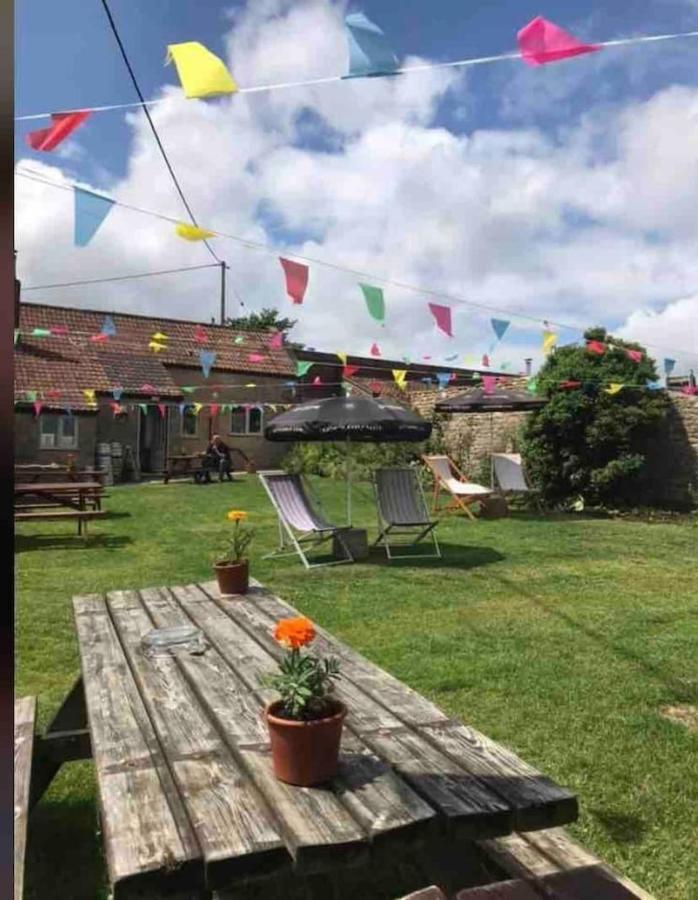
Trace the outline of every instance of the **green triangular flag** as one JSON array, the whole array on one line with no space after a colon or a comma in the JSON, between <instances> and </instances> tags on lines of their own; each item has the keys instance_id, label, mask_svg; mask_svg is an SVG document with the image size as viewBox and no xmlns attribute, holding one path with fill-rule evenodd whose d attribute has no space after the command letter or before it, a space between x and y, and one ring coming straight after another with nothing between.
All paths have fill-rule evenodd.
<instances>
[{"instance_id":1,"label":"green triangular flag","mask_svg":"<svg viewBox=\"0 0 698 900\"><path fill-rule=\"evenodd\" d=\"M234 338L234 344L239 344L237 345L244 343L244 337L240 335L239 335Z\"/></svg>"},{"instance_id":2,"label":"green triangular flag","mask_svg":"<svg viewBox=\"0 0 698 900\"><path fill-rule=\"evenodd\" d=\"M527 382L526 390L531 393L535 395L537 388L537 382L536 378L530 378Z\"/></svg>"},{"instance_id":3,"label":"green triangular flag","mask_svg":"<svg viewBox=\"0 0 698 900\"><path fill-rule=\"evenodd\" d=\"M371 316L379 322L383 322L385 315L385 307L383 293L382 289L377 287L360 283L359 285L363 293L368 310Z\"/></svg>"},{"instance_id":4,"label":"green triangular flag","mask_svg":"<svg viewBox=\"0 0 698 900\"><path fill-rule=\"evenodd\" d=\"M46 337L51 336L50 330L42 328L34 328L30 334L34 337Z\"/></svg>"},{"instance_id":5,"label":"green triangular flag","mask_svg":"<svg viewBox=\"0 0 698 900\"><path fill-rule=\"evenodd\" d=\"M147 404L143 403L138 403L139 407L145 416L146 415L148 410Z\"/></svg>"},{"instance_id":6,"label":"green triangular flag","mask_svg":"<svg viewBox=\"0 0 698 900\"><path fill-rule=\"evenodd\" d=\"M20 329L15 329L14 332L14 344L16 345L18 341L20 334Z\"/></svg>"},{"instance_id":7,"label":"green triangular flag","mask_svg":"<svg viewBox=\"0 0 698 900\"><path fill-rule=\"evenodd\" d=\"M192 386L181 386L181 392L189 394L194 393L196 387Z\"/></svg>"},{"instance_id":8,"label":"green triangular flag","mask_svg":"<svg viewBox=\"0 0 698 900\"><path fill-rule=\"evenodd\" d=\"M300 377L304 376L314 364L313 362L301 361L297 361L296 366L296 375Z\"/></svg>"}]
</instances>

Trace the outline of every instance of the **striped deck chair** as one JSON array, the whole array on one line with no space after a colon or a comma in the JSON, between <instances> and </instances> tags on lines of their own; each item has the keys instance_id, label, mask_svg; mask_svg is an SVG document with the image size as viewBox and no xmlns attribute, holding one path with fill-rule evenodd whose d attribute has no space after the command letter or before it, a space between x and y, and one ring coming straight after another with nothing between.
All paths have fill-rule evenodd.
<instances>
[{"instance_id":1,"label":"striped deck chair","mask_svg":"<svg viewBox=\"0 0 698 900\"><path fill-rule=\"evenodd\" d=\"M301 476L280 471L265 470L257 473L260 480L269 497L278 517L279 537L279 546L277 550L265 555L265 558L298 554L307 569L330 565L353 562L352 556L342 534L350 526L336 526L328 522L315 509L311 503ZM344 554L342 558L319 562L311 562L306 555L304 548L312 549L335 537ZM288 545L293 546L293 550L287 550Z\"/></svg>"},{"instance_id":2,"label":"striped deck chair","mask_svg":"<svg viewBox=\"0 0 698 900\"><path fill-rule=\"evenodd\" d=\"M492 494L492 489L470 482L447 455L435 456L423 455L422 459L432 473L434 482L432 513L439 511L439 501L442 490L451 495L451 501L444 507L444 511L453 511L462 510L474 521L475 517L470 507L472 504L483 500Z\"/></svg>"},{"instance_id":3,"label":"striped deck chair","mask_svg":"<svg viewBox=\"0 0 698 900\"><path fill-rule=\"evenodd\" d=\"M503 496L514 496L531 495L540 508L540 503L536 493L527 482L522 463L521 455L517 453L493 453L492 458L495 478L500 491Z\"/></svg>"},{"instance_id":4,"label":"striped deck chair","mask_svg":"<svg viewBox=\"0 0 698 900\"><path fill-rule=\"evenodd\" d=\"M430 519L423 491L415 470L410 468L386 468L374 472L373 480L378 516L379 535L373 546L384 546L388 558L415 558L419 557L440 558L441 552L434 530L438 522ZM413 547L428 537L433 543L432 553L395 553L393 547ZM405 537L409 540L391 542L394 537Z\"/></svg>"}]
</instances>

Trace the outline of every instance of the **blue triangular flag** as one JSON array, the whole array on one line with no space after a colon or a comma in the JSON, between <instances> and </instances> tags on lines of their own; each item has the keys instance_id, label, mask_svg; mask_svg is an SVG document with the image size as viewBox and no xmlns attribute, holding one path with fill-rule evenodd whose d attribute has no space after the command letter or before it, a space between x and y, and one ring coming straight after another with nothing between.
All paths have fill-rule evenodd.
<instances>
[{"instance_id":1,"label":"blue triangular flag","mask_svg":"<svg viewBox=\"0 0 698 900\"><path fill-rule=\"evenodd\" d=\"M651 390L659 390L663 388L663 384L659 381L655 381L653 382L648 382L646 385L647 388Z\"/></svg>"},{"instance_id":2,"label":"blue triangular flag","mask_svg":"<svg viewBox=\"0 0 698 900\"><path fill-rule=\"evenodd\" d=\"M182 402L180 402L177 407L180 414L181 415L183 415L186 407L186 403Z\"/></svg>"},{"instance_id":3,"label":"blue triangular flag","mask_svg":"<svg viewBox=\"0 0 698 900\"><path fill-rule=\"evenodd\" d=\"M346 15L345 22L349 55L349 71L347 77L356 77L389 75L394 74L398 64L398 60L386 40L383 32L361 12Z\"/></svg>"},{"instance_id":4,"label":"blue triangular flag","mask_svg":"<svg viewBox=\"0 0 698 900\"><path fill-rule=\"evenodd\" d=\"M74 243L79 246L86 246L99 228L115 201L79 187L74 187Z\"/></svg>"},{"instance_id":5,"label":"blue triangular flag","mask_svg":"<svg viewBox=\"0 0 698 900\"><path fill-rule=\"evenodd\" d=\"M436 373L436 377L439 385L442 388L446 386L449 382L451 377L451 373L438 372L440 373Z\"/></svg>"},{"instance_id":6,"label":"blue triangular flag","mask_svg":"<svg viewBox=\"0 0 698 900\"><path fill-rule=\"evenodd\" d=\"M446 357L444 357L445 361L454 361L458 358L458 354L456 354Z\"/></svg>"},{"instance_id":7,"label":"blue triangular flag","mask_svg":"<svg viewBox=\"0 0 698 900\"><path fill-rule=\"evenodd\" d=\"M119 402L123 394L123 387L116 387L112 389L112 393L113 399L117 402Z\"/></svg>"},{"instance_id":8,"label":"blue triangular flag","mask_svg":"<svg viewBox=\"0 0 698 900\"><path fill-rule=\"evenodd\" d=\"M503 320L492 318L491 323L492 327L498 340L502 340L502 339L508 328L510 324L510 320Z\"/></svg>"},{"instance_id":9,"label":"blue triangular flag","mask_svg":"<svg viewBox=\"0 0 698 900\"><path fill-rule=\"evenodd\" d=\"M71 417L73 416L73 412L72 407L66 407L65 410L67 416Z\"/></svg>"},{"instance_id":10,"label":"blue triangular flag","mask_svg":"<svg viewBox=\"0 0 698 900\"><path fill-rule=\"evenodd\" d=\"M200 350L199 358L203 373L205 378L208 378L212 367L216 358L216 353L208 350Z\"/></svg>"},{"instance_id":11,"label":"blue triangular flag","mask_svg":"<svg viewBox=\"0 0 698 900\"><path fill-rule=\"evenodd\" d=\"M432 384L432 378L429 376L427 376L422 378L421 379L422 382L429 385Z\"/></svg>"},{"instance_id":12,"label":"blue triangular flag","mask_svg":"<svg viewBox=\"0 0 698 900\"><path fill-rule=\"evenodd\" d=\"M110 336L115 336L117 332L116 331L116 327L111 316L106 315L102 324L101 333Z\"/></svg>"},{"instance_id":13,"label":"blue triangular flag","mask_svg":"<svg viewBox=\"0 0 698 900\"><path fill-rule=\"evenodd\" d=\"M664 360L664 369L665 375L669 376L673 372L676 362L674 359L666 358Z\"/></svg>"}]
</instances>

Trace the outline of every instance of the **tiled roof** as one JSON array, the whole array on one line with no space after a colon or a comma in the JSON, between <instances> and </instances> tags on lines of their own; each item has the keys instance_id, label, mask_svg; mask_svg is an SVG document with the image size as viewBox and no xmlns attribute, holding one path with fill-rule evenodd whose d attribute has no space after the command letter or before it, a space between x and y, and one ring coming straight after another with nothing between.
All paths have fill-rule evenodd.
<instances>
[{"instance_id":1,"label":"tiled roof","mask_svg":"<svg viewBox=\"0 0 698 900\"><path fill-rule=\"evenodd\" d=\"M90 359L84 360L77 358L61 357L54 353L36 352L25 347L20 347L15 350L15 400L21 403L32 403L33 395L28 396L26 392L34 392L46 408L71 408L77 411L92 409L82 391L86 389L106 390L110 387L100 366Z\"/></svg>"},{"instance_id":2,"label":"tiled roof","mask_svg":"<svg viewBox=\"0 0 698 900\"><path fill-rule=\"evenodd\" d=\"M213 370L288 376L295 374L295 366L286 348L274 349L269 347L270 334L266 332L241 332L222 326L120 313L109 313L116 329L116 334L103 343L91 342L90 337L100 332L106 312L31 303L21 303L20 308L20 326L24 342L32 346L48 347L59 352L69 343L98 360L107 352L111 357L120 354L145 356L165 365L200 367L199 354L202 349L217 353ZM36 328L47 329L56 328L67 328L67 335L32 339L26 334ZM158 333L165 335L165 349L156 353L147 347L153 335ZM205 341L198 342L195 336L206 337Z\"/></svg>"}]
</instances>

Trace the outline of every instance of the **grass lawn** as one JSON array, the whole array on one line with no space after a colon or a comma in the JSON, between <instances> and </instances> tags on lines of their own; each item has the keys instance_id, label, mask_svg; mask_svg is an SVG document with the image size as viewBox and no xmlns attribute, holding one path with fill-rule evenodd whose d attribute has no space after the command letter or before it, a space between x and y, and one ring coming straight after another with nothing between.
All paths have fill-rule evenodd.
<instances>
[{"instance_id":1,"label":"grass lawn","mask_svg":"<svg viewBox=\"0 0 698 900\"><path fill-rule=\"evenodd\" d=\"M232 485L152 484L109 489L109 518L94 523L88 547L63 523L18 526L16 588L16 695L38 694L41 725L50 717L79 671L70 599L73 594L209 580L212 554L227 530L224 513L232 507L249 510L257 530L252 554L254 575L333 633L456 716L502 742L580 796L581 818L571 830L598 854L663 900L698 899L698 734L659 716L660 707L698 703L698 568L696 564L697 524L656 524L522 513L507 519L473 522L451 517L438 527L445 559L389 563L377 555L367 563L306 572L297 559L261 560L276 540L275 516L256 478ZM88 763L66 765L35 813L30 831L27 897L87 900L106 897L92 773ZM341 517L343 487L328 480L315 482L329 514ZM354 521L375 531L374 511L366 486L358 486Z\"/></svg>"}]
</instances>

